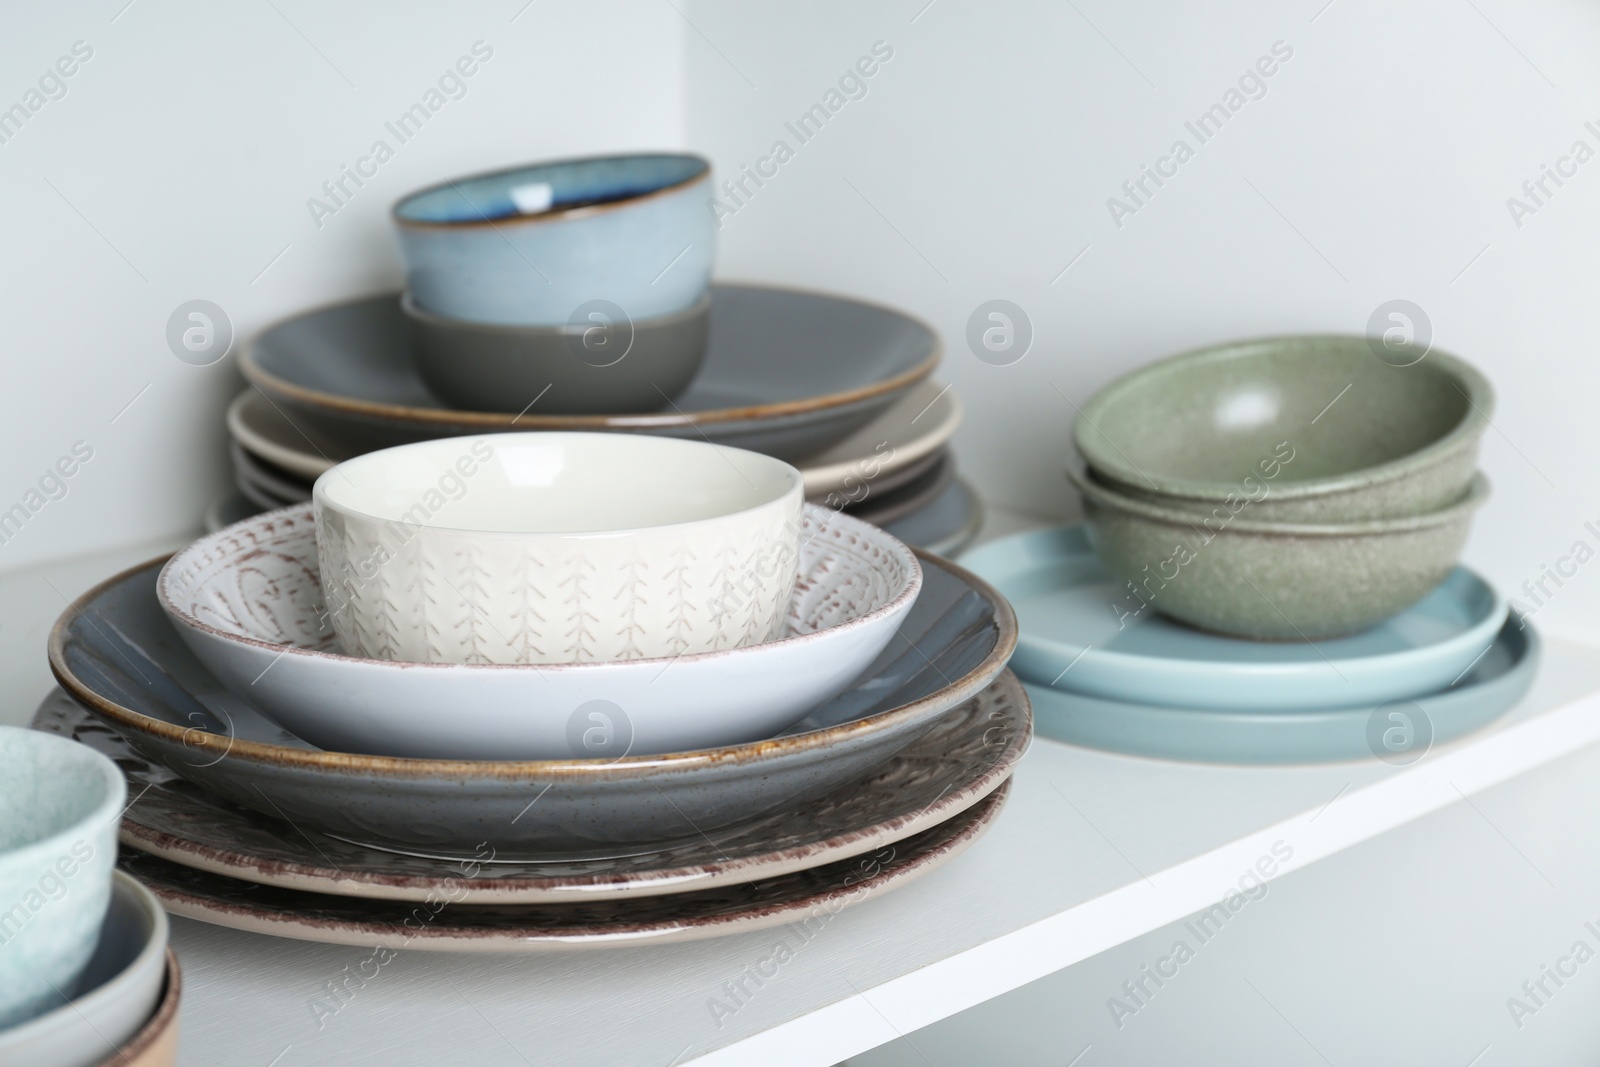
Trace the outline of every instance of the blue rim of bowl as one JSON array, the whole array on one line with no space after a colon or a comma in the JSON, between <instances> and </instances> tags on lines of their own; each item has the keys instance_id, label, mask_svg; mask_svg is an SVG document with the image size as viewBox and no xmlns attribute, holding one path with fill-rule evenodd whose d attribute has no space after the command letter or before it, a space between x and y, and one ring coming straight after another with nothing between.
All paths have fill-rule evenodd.
<instances>
[{"instance_id":1,"label":"blue rim of bowl","mask_svg":"<svg viewBox=\"0 0 1600 1067\"><path fill-rule=\"evenodd\" d=\"M575 220L639 204L675 193L710 177L711 162L695 153L659 152L640 152L598 156L573 157L493 169L442 181L411 192L397 200L391 208L391 219L396 226L413 229L443 231ZM600 164L625 160L643 160L670 159L690 161L699 164L694 172L682 179L650 190L608 201L554 209L532 214L513 214L499 217L457 220L430 220L407 218L401 213L405 206L421 197L456 187L460 184L578 164Z\"/></svg>"}]
</instances>

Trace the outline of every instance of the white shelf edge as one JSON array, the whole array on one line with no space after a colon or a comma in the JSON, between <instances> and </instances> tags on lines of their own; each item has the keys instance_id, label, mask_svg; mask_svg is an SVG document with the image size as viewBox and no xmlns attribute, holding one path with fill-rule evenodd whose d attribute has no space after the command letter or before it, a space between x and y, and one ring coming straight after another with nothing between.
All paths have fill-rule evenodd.
<instances>
[{"instance_id":1,"label":"white shelf edge","mask_svg":"<svg viewBox=\"0 0 1600 1067\"><path fill-rule=\"evenodd\" d=\"M700 1067L758 1063L772 1067L826 1067L965 1010L1214 904L1278 840L1292 843L1294 857L1263 881L1270 882L1600 740L1600 693L1592 693L1514 726L1460 744L1399 773L1341 795L1320 811L1308 810L1065 911L936 962L689 1061Z\"/></svg>"}]
</instances>

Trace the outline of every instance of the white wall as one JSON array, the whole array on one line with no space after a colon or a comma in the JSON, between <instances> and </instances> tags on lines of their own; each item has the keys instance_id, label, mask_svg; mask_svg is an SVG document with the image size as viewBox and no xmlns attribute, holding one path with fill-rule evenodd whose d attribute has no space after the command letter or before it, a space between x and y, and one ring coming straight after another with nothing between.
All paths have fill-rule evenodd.
<instances>
[{"instance_id":1,"label":"white wall","mask_svg":"<svg viewBox=\"0 0 1600 1067\"><path fill-rule=\"evenodd\" d=\"M0 570L124 542L167 537L198 526L203 507L228 486L222 408L242 385L230 357L198 368L176 359L164 339L168 317L181 302L203 297L223 307L239 339L287 313L400 283L386 212L392 201L411 188L455 174L548 156L682 144L684 125L683 21L667 4L602 0L432 4L279 0L223 5L182 0L109 0L93 4L8 5L0 11L0 110L17 102L76 41L93 53L0 150L0 315L4 385L0 398L0 512L25 498L51 464L82 440L94 454L0 551ZM383 126L425 94L479 40L493 53L408 143L400 144ZM306 201L383 138L395 154L336 214L316 225Z\"/></svg>"},{"instance_id":2,"label":"white wall","mask_svg":"<svg viewBox=\"0 0 1600 1067\"><path fill-rule=\"evenodd\" d=\"M1361 331L1380 302L1404 297L1426 309L1438 344L1481 365L1499 388L1499 408L1482 457L1496 494L1477 522L1467 556L1510 593L1581 540L1600 550L1583 521L1600 519L1600 419L1596 419L1600 200L1600 158L1590 162L1518 229L1505 201L1581 138L1600 151L1600 65L1600 8L1574 0L1518 4L1500 0L1117 3L1107 0L981 4L961 0L753 5L732 0L693 0L686 39L691 143L728 175L785 139L796 152L721 228L720 273L851 292L902 305L936 324L949 346L942 373L968 400L969 420L958 442L962 466L993 500L1064 516L1077 506L1060 475L1074 413L1071 405L1128 368L1194 345L1278 331ZM1120 229L1105 202L1186 134L1183 124L1220 98L1278 40L1294 51L1252 100ZM1031 352L1011 367L982 364L963 341L969 313L993 297L1020 304L1036 330ZM804 146L785 129L880 39L895 56ZM1600 637L1600 562L1589 562L1537 615L1542 626Z\"/></svg>"}]
</instances>

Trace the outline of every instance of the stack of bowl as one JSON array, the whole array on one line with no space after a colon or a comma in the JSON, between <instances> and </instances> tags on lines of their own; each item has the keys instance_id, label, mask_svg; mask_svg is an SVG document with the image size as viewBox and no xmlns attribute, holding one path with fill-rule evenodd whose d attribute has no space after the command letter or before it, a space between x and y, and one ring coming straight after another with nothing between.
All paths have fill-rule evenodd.
<instances>
[{"instance_id":1,"label":"stack of bowl","mask_svg":"<svg viewBox=\"0 0 1600 1067\"><path fill-rule=\"evenodd\" d=\"M1413 605L1444 581L1455 566L1474 512L1488 496L1487 482L1475 469L1478 445L1494 400L1488 381L1466 362L1436 350L1418 363L1399 367L1383 361L1361 337L1307 336L1264 339L1187 353L1136 371L1108 386L1083 408L1074 440L1087 465L1072 468L1096 550L1106 567L1149 607L1204 630L1252 639L1305 640L1357 633Z\"/></svg>"},{"instance_id":2,"label":"stack of bowl","mask_svg":"<svg viewBox=\"0 0 1600 1067\"><path fill-rule=\"evenodd\" d=\"M551 162L451 180L404 197L392 210L408 278L400 305L414 328L421 377L442 400L468 410L517 412L543 390L543 411L572 414L655 411L687 385L701 366L708 332L713 245L709 163L697 156L659 153Z\"/></svg>"},{"instance_id":3,"label":"stack of bowl","mask_svg":"<svg viewBox=\"0 0 1600 1067\"><path fill-rule=\"evenodd\" d=\"M696 155L646 154L544 163L449 181L404 197L392 214L406 269L406 291L313 311L270 328L250 344L240 364L253 386L229 411L233 464L240 497L214 509L214 523L310 499L310 483L335 462L391 445L469 433L540 430L629 432L689 437L755 449L802 465L808 498L896 529L921 546L952 554L971 540L982 518L975 496L956 476L946 445L961 420L960 404L949 388L928 378L940 355L933 331L902 313L852 300L779 288L710 284L714 240L708 163Z\"/></svg>"},{"instance_id":4,"label":"stack of bowl","mask_svg":"<svg viewBox=\"0 0 1600 1067\"><path fill-rule=\"evenodd\" d=\"M777 458L704 442L631 434L501 433L426 441L372 452L332 467L316 481L312 502L254 516L94 589L63 615L51 638L51 666L79 708L48 702L35 723L113 754L143 798L123 820L124 861L176 914L289 936L387 946L402 926L419 947L521 950L613 945L703 936L790 922L818 907L842 908L933 868L991 825L1032 729L1026 696L1004 667L1015 641L1014 621L1004 599L957 567L914 552L880 528L804 501L801 472ZM412 901L433 901L448 888L450 908L411 923Z\"/></svg>"},{"instance_id":5,"label":"stack of bowl","mask_svg":"<svg viewBox=\"0 0 1600 1067\"><path fill-rule=\"evenodd\" d=\"M1537 658L1536 638L1488 582L1456 564L1473 514L1489 493L1475 457L1493 403L1490 385L1474 368L1440 351L1405 367L1390 364L1360 337L1302 336L1249 341L1180 355L1122 377L1084 405L1074 434L1082 459L1068 470L1084 504L1085 526L1030 532L983 546L967 562L1013 601L1022 627L1012 667L1029 685L1044 733L1077 743L1146 755L1232 762L1293 762L1374 757L1396 762L1419 757L1433 740L1464 735L1509 710L1530 684Z\"/></svg>"},{"instance_id":6,"label":"stack of bowl","mask_svg":"<svg viewBox=\"0 0 1600 1067\"><path fill-rule=\"evenodd\" d=\"M115 868L118 820L128 796L123 777L113 761L89 749L37 732L0 726L0 1008L0 1063L47 1067L89 1067L112 1062L140 1067L168 1067L175 1062L179 970L168 946L167 915L149 890Z\"/></svg>"}]
</instances>

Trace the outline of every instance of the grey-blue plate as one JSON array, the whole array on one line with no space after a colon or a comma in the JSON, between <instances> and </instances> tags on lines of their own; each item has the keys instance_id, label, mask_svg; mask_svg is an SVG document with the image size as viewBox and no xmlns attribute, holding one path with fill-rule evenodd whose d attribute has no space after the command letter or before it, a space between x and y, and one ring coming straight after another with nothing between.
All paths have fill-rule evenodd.
<instances>
[{"instance_id":1,"label":"grey-blue plate","mask_svg":"<svg viewBox=\"0 0 1600 1067\"><path fill-rule=\"evenodd\" d=\"M240 359L241 372L311 436L331 434L361 452L424 439L507 430L622 431L705 439L793 460L820 452L865 424L933 371L941 355L937 336L927 325L898 311L836 296L777 288L721 285L713 286L709 341L701 370L678 397L663 396L660 411L638 414L555 415L542 412L533 394L524 413L452 411L428 391L418 370L411 326L401 311L398 293L386 293L307 312L270 327L247 345Z\"/></svg>"},{"instance_id":2,"label":"grey-blue plate","mask_svg":"<svg viewBox=\"0 0 1600 1067\"><path fill-rule=\"evenodd\" d=\"M1532 685L1540 656L1540 640L1530 623L1513 611L1494 644L1464 678L1450 687L1417 698L1334 709L1273 712L1240 712L1136 704L1081 695L1034 684L1025 685L1034 708L1036 733L1062 742L1134 755L1187 761L1248 764L1286 764L1379 758L1398 765L1416 761L1432 746L1460 738L1493 722L1515 706Z\"/></svg>"},{"instance_id":3,"label":"grey-blue plate","mask_svg":"<svg viewBox=\"0 0 1600 1067\"><path fill-rule=\"evenodd\" d=\"M1452 684L1494 644L1509 611L1506 600L1472 571L1459 567L1420 602L1359 634L1313 641L1258 641L1203 632L1159 614L1110 576L1098 561L1082 525L1024 533L989 543L967 557L964 564L990 581L1011 601L1019 617L1019 644L1011 666L1026 681L1111 700L1169 706L1244 711L1282 711L1351 706L1428 694Z\"/></svg>"},{"instance_id":4,"label":"grey-blue plate","mask_svg":"<svg viewBox=\"0 0 1600 1067\"><path fill-rule=\"evenodd\" d=\"M1020 685L1003 671L1015 642L1015 621L1008 604L986 584L947 562L923 555L923 588L893 641L850 690L820 706L779 738L719 749L603 760L477 761L407 759L325 752L287 734L219 682L195 659L159 608L154 586L162 559L133 568L84 593L60 618L50 636L49 659L58 681L83 706L126 739L143 759L163 765L196 787L295 825L374 845L472 857L483 843L503 856L604 855L691 838L865 778L948 716L972 713L972 702L1022 701Z\"/></svg>"},{"instance_id":5,"label":"grey-blue plate","mask_svg":"<svg viewBox=\"0 0 1600 1067\"><path fill-rule=\"evenodd\" d=\"M883 529L904 542L931 554L949 559L958 556L977 538L984 522L984 511L977 492L958 475L938 496L918 509L882 524Z\"/></svg>"}]
</instances>

